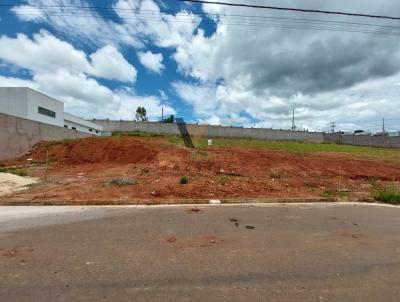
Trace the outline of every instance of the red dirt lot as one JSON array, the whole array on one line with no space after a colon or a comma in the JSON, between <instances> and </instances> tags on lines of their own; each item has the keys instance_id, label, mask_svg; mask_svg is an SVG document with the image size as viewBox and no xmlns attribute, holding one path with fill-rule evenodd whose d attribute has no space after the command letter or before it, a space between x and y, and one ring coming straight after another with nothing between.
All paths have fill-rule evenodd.
<instances>
[{"instance_id":1,"label":"red dirt lot","mask_svg":"<svg viewBox=\"0 0 400 302\"><path fill-rule=\"evenodd\" d=\"M45 142L39 143L23 157L2 163L7 166L25 165L28 159L37 164L25 169L29 175L44 180L46 167L45 166L47 147L49 165L47 181L33 186L28 190L0 198L0 203L26 203L85 204L118 203L123 204L147 202L152 199L162 203L172 199L262 198L294 197L299 198L329 196L336 195L337 190L351 193L340 193L341 196L347 195L352 198L368 195L372 188L371 182L391 182L400 180L400 162L387 162L383 160L361 158L351 154L325 153L299 154L258 148L236 147L210 147L200 150L192 150L170 144L165 138L125 137L89 138L65 142L49 143ZM135 179L133 184L122 186L110 184L114 179ZM180 184L181 176L187 176L189 180L188 184Z\"/></svg>"}]
</instances>

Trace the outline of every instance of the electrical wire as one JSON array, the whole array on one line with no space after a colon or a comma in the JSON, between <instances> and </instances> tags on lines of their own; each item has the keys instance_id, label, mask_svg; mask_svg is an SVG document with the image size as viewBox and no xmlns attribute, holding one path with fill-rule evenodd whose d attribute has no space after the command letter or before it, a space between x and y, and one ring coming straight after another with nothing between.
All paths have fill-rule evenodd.
<instances>
[{"instance_id":1,"label":"electrical wire","mask_svg":"<svg viewBox=\"0 0 400 302\"><path fill-rule=\"evenodd\" d=\"M248 23L228 21L223 20L218 22L218 24L224 25L258 27L271 28L301 29L310 30L329 31L338 32L361 33L392 36L396 37L400 36L400 32L392 31L391 32L366 30L362 29L362 27L358 28L354 26L347 26L340 24L343 27L312 27L319 24L308 24L295 22L290 25L290 20L287 20L285 25L274 23L274 20L269 20L270 23L263 22L261 23L254 23L246 22ZM69 16L85 18L115 19L119 18L122 19L134 19L140 21L166 21L176 23L195 23L195 20L182 17L169 15L153 16L136 17L142 13L133 14L133 17L120 15L113 16L107 15L85 15L80 12L71 13L60 12L46 12L52 16ZM19 13L19 15L34 16L42 16L42 13ZM215 24L215 22L211 20L203 20L200 22L211 24ZM1 15L10 15L10 13L0 14ZM173 20L168 20L169 18L173 18ZM400 29L400 27L396 27L395 29Z\"/></svg>"},{"instance_id":2,"label":"electrical wire","mask_svg":"<svg viewBox=\"0 0 400 302\"><path fill-rule=\"evenodd\" d=\"M396 17L380 15L374 15L359 13L352 13L336 11L330 11L310 9L303 9L287 7L281 7L271 6L257 5L237 3L232 3L215 1L193 0L176 0L182 2L189 2L205 4L211 4L227 6L240 7L252 8L265 9L285 11L293 11L297 12L316 13L323 14L340 15L358 17L374 18L381 19L400 20L400 17Z\"/></svg>"}]
</instances>

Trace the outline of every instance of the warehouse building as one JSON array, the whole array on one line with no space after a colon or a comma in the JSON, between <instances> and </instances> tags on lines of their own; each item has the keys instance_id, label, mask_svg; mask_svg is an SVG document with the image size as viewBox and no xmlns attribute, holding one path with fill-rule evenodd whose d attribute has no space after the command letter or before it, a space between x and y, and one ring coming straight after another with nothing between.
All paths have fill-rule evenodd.
<instances>
[{"instance_id":1,"label":"warehouse building","mask_svg":"<svg viewBox=\"0 0 400 302\"><path fill-rule=\"evenodd\" d=\"M14 116L60 127L71 129L78 131L95 135L102 135L103 127L94 123L64 112L64 103L27 87L0 87L0 113Z\"/></svg>"}]
</instances>

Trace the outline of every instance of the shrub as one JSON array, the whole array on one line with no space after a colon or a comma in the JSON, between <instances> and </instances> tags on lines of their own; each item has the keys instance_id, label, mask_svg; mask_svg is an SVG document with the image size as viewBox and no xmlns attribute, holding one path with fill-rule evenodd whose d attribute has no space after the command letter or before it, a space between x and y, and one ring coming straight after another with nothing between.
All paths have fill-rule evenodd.
<instances>
[{"instance_id":1,"label":"shrub","mask_svg":"<svg viewBox=\"0 0 400 302\"><path fill-rule=\"evenodd\" d=\"M180 184L187 184L188 182L189 181L187 176L182 176L180 179Z\"/></svg>"},{"instance_id":2,"label":"shrub","mask_svg":"<svg viewBox=\"0 0 400 302\"><path fill-rule=\"evenodd\" d=\"M378 189L374 196L375 199L382 202L394 204L400 204L400 190L393 187L389 187L385 188L382 188Z\"/></svg>"},{"instance_id":3,"label":"shrub","mask_svg":"<svg viewBox=\"0 0 400 302\"><path fill-rule=\"evenodd\" d=\"M122 187L123 186L136 185L137 183L136 179L127 177L129 178L119 178L113 179L110 181L110 185Z\"/></svg>"}]
</instances>

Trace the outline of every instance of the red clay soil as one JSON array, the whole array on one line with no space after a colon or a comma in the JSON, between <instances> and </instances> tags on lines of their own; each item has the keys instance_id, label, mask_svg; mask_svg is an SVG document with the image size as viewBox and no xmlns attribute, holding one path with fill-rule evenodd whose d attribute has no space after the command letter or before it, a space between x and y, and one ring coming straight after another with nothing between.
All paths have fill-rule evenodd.
<instances>
[{"instance_id":1,"label":"red clay soil","mask_svg":"<svg viewBox=\"0 0 400 302\"><path fill-rule=\"evenodd\" d=\"M324 153L302 155L265 149L231 147L221 148L209 147L199 152L171 145L161 138L113 137L109 138L89 138L56 144L40 143L23 157L2 164L8 165L26 164L28 158L37 165L26 169L29 175L44 179L46 154L48 149L49 158L48 182L32 186L29 190L0 198L0 203L12 201L24 203L28 202L81 204L114 203L133 203L148 200L238 198L291 197L319 197L339 191L351 191L350 195L367 194L371 189L371 182L392 182L400 180L400 165L398 161L388 162L377 159L364 159L351 155ZM119 186L111 184L112 179L135 179L135 185ZM180 184L181 176L188 176L189 184Z\"/></svg>"}]
</instances>

